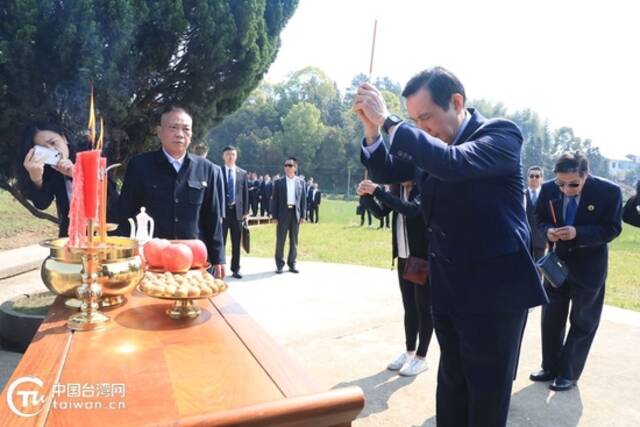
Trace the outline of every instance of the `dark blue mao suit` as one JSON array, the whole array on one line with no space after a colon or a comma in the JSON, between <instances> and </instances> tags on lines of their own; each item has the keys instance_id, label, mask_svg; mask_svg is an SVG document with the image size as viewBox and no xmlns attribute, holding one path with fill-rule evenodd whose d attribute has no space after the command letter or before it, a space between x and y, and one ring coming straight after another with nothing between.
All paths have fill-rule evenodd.
<instances>
[{"instance_id":1,"label":"dark blue mao suit","mask_svg":"<svg viewBox=\"0 0 640 427\"><path fill-rule=\"evenodd\" d=\"M135 218L141 207L145 207L148 214L154 219L155 225L154 237L170 239L201 239L207 247L209 262L214 265L225 263L225 254L222 230L222 220L224 214L222 173L220 167L201 157L187 153L179 172L170 164L162 150L139 154L131 159L128 165L120 196L120 224L118 232L125 235L129 234L128 218Z\"/></svg>"},{"instance_id":2,"label":"dark blue mao suit","mask_svg":"<svg viewBox=\"0 0 640 427\"><path fill-rule=\"evenodd\" d=\"M603 306L608 264L608 243L621 233L622 199L620 188L615 184L604 179L589 175L583 187L573 225L576 230L576 238L570 241L559 241L555 243L556 255L566 263L569 271L568 280L558 289L547 286L550 303L542 308L542 346L543 358L542 367L560 377L574 381L578 380L583 370L589 351L597 330ZM555 227L552 217L549 202L553 203L558 226L564 225L563 202L563 194L553 181L543 184L536 210L538 225L545 234L549 228ZM565 338L565 330L568 315L572 324ZM572 304L569 315L569 300Z\"/></svg>"},{"instance_id":3,"label":"dark blue mao suit","mask_svg":"<svg viewBox=\"0 0 640 427\"><path fill-rule=\"evenodd\" d=\"M470 119L463 132L452 146L407 124L397 126L389 152L382 143L369 158L363 153L362 159L373 181L388 183L414 179L413 172L404 162L411 162L416 168L415 177L422 195L422 207L427 227L434 324L441 350L437 392L437 426L503 426L506 422L513 378L519 350L522 329L527 309L548 302L529 252L529 234L525 212L520 153L522 142L521 132L514 123L498 119L487 120L474 110L469 108Z\"/></svg>"}]
</instances>

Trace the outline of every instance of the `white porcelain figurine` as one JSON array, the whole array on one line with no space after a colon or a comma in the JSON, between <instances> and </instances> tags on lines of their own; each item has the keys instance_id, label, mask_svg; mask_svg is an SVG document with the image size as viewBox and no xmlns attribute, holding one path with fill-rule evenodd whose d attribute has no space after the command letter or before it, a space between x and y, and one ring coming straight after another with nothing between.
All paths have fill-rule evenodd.
<instances>
[{"instance_id":1,"label":"white porcelain figurine","mask_svg":"<svg viewBox=\"0 0 640 427\"><path fill-rule=\"evenodd\" d=\"M129 218L128 220L130 224L130 238L135 240L139 243L140 247L153 238L154 228L154 222L153 218L146 213L145 207L141 207L140 212L136 216L135 224L133 219Z\"/></svg>"}]
</instances>

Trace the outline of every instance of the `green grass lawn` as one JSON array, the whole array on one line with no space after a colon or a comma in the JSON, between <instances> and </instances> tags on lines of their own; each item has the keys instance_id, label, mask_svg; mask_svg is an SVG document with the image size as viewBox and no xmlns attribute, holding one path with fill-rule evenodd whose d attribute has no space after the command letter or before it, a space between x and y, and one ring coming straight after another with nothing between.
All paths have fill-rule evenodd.
<instances>
[{"instance_id":1,"label":"green grass lawn","mask_svg":"<svg viewBox=\"0 0 640 427\"><path fill-rule=\"evenodd\" d=\"M11 194L5 191L0 191L0 250L31 244L41 240L58 236L58 226L50 221L37 218L31 214L11 196ZM55 203L53 203L48 212L54 215L56 214Z\"/></svg>"},{"instance_id":2,"label":"green grass lawn","mask_svg":"<svg viewBox=\"0 0 640 427\"><path fill-rule=\"evenodd\" d=\"M371 266L386 268L391 268L391 235L388 229L377 229L379 222L374 218L374 228L359 227L360 217L355 214L357 203L334 200L323 200L320 213L320 222L316 224L305 224L301 227L299 239L299 259ZM640 311L640 229L626 225L621 235L610 245L609 277L607 282L606 303L624 308ZM275 225L263 225L252 229L252 256L273 258L275 249ZM285 256L289 247L285 245Z\"/></svg>"}]
</instances>

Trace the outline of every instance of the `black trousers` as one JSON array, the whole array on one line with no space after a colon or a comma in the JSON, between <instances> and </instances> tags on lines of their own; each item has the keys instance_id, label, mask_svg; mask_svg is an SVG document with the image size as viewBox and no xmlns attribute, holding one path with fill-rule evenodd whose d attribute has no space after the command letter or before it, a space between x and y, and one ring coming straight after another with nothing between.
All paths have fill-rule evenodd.
<instances>
[{"instance_id":1,"label":"black trousers","mask_svg":"<svg viewBox=\"0 0 640 427\"><path fill-rule=\"evenodd\" d=\"M519 346L526 310L514 312L481 314L443 312L433 311L434 325L441 351L436 398L436 415L438 427L501 427L506 425L514 373L517 361Z\"/></svg>"},{"instance_id":2,"label":"black trousers","mask_svg":"<svg viewBox=\"0 0 640 427\"><path fill-rule=\"evenodd\" d=\"M406 351L415 351L418 356L425 357L427 353L428 348L433 332L433 320L431 310L431 289L428 283L423 285L414 284L402 278L402 274L407 260L403 258L398 258L398 277L404 310L404 324ZM416 351L416 340L418 344Z\"/></svg>"},{"instance_id":3,"label":"black trousers","mask_svg":"<svg viewBox=\"0 0 640 427\"><path fill-rule=\"evenodd\" d=\"M370 211L368 209L364 208L361 214L360 215L361 221L360 226L364 225L365 219L365 212L368 218L368 225L370 226L372 223L372 215Z\"/></svg>"},{"instance_id":4,"label":"black trousers","mask_svg":"<svg viewBox=\"0 0 640 427\"><path fill-rule=\"evenodd\" d=\"M223 232L225 247L227 240L227 236L230 231L231 237L232 256L231 265L231 271L235 273L239 272L240 268L240 250L242 226L242 221L236 219L236 209L235 205L228 206L227 204L225 217L223 221Z\"/></svg>"},{"instance_id":5,"label":"black trousers","mask_svg":"<svg viewBox=\"0 0 640 427\"><path fill-rule=\"evenodd\" d=\"M276 266L280 269L285 265L284 256L284 247L287 234L289 238L289 250L286 264L291 268L295 267L297 255L298 236L299 228L299 223L296 218L296 207L291 207L286 210L278 219L276 230L277 234L275 257Z\"/></svg>"},{"instance_id":6,"label":"black trousers","mask_svg":"<svg viewBox=\"0 0 640 427\"><path fill-rule=\"evenodd\" d=\"M250 194L249 201L250 201L251 215L253 216L257 216L258 208L258 199L257 194L253 195ZM255 193L255 192L256 191L252 192Z\"/></svg>"},{"instance_id":7,"label":"black trousers","mask_svg":"<svg viewBox=\"0 0 640 427\"><path fill-rule=\"evenodd\" d=\"M311 205L309 209L309 213L310 221L316 223L320 222L319 221L319 206L315 205Z\"/></svg>"},{"instance_id":8,"label":"black trousers","mask_svg":"<svg viewBox=\"0 0 640 427\"><path fill-rule=\"evenodd\" d=\"M270 214L269 209L269 198L263 197L261 198L260 211L260 215L264 217L265 216L265 212L268 216Z\"/></svg>"},{"instance_id":9,"label":"black trousers","mask_svg":"<svg viewBox=\"0 0 640 427\"><path fill-rule=\"evenodd\" d=\"M590 348L598 328L603 306L605 290L604 284L596 289L586 289L569 280L562 287L556 288L547 285L546 288L550 302L542 307L542 351L543 355L542 368L554 372L558 376L574 381L578 380L584 368ZM565 340L566 326L568 314L570 322L570 328ZM572 306L569 312L569 302Z\"/></svg>"}]
</instances>

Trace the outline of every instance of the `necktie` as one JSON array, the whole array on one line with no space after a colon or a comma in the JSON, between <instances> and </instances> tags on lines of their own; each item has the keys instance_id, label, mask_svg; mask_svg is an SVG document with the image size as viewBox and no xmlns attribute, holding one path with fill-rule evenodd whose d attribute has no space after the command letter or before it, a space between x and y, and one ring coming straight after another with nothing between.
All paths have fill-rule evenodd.
<instances>
[{"instance_id":1,"label":"necktie","mask_svg":"<svg viewBox=\"0 0 640 427\"><path fill-rule=\"evenodd\" d=\"M538 197L538 192L536 191L531 191L531 199L533 206L536 206Z\"/></svg>"},{"instance_id":2,"label":"necktie","mask_svg":"<svg viewBox=\"0 0 640 427\"><path fill-rule=\"evenodd\" d=\"M578 204L577 206L576 196L569 197L569 201L566 208L565 219L565 225L573 225L575 220Z\"/></svg>"},{"instance_id":3,"label":"necktie","mask_svg":"<svg viewBox=\"0 0 640 427\"><path fill-rule=\"evenodd\" d=\"M227 183L227 204L231 205L235 203L235 190L234 175L232 170L230 169L226 169L228 170Z\"/></svg>"}]
</instances>

